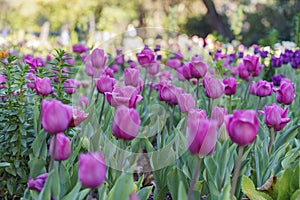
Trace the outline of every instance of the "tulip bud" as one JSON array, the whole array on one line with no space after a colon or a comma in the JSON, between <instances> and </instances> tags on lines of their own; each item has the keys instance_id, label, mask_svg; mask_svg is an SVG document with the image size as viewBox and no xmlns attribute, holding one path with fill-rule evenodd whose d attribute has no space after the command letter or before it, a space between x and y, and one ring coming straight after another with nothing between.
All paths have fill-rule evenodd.
<instances>
[{"instance_id":1,"label":"tulip bud","mask_svg":"<svg viewBox=\"0 0 300 200\"><path fill-rule=\"evenodd\" d=\"M131 140L135 138L137 136L141 122L139 114L135 109L126 107L122 105L117 108L114 118L112 126L113 133L116 138L127 140Z\"/></svg>"},{"instance_id":2,"label":"tulip bud","mask_svg":"<svg viewBox=\"0 0 300 200\"><path fill-rule=\"evenodd\" d=\"M67 160L69 157L71 153L71 143L68 137L66 136L62 133L58 133L57 135L56 133L56 140L55 153L55 157L54 157L56 161L60 161ZM54 137L51 138L50 147L50 154L51 156L53 151L54 145Z\"/></svg>"},{"instance_id":3,"label":"tulip bud","mask_svg":"<svg viewBox=\"0 0 300 200\"><path fill-rule=\"evenodd\" d=\"M92 52L90 57L91 61L93 67L98 69L100 68L104 68L105 66L106 61L107 57L104 54L104 50L97 48L92 51L94 52Z\"/></svg>"},{"instance_id":4,"label":"tulip bud","mask_svg":"<svg viewBox=\"0 0 300 200\"><path fill-rule=\"evenodd\" d=\"M181 112L185 113L190 112L188 111L195 108L195 106L194 99L192 95L193 94L187 94L183 93L185 94L179 94L178 97L178 102L179 108Z\"/></svg>"},{"instance_id":5,"label":"tulip bud","mask_svg":"<svg viewBox=\"0 0 300 200\"><path fill-rule=\"evenodd\" d=\"M43 99L42 104L42 124L45 131L54 134L56 134L63 131L68 128L69 125L72 118L72 110L68 108L68 106L55 99L52 99L48 101Z\"/></svg>"},{"instance_id":6,"label":"tulip bud","mask_svg":"<svg viewBox=\"0 0 300 200\"><path fill-rule=\"evenodd\" d=\"M83 186L91 188L95 188L99 186L105 181L106 175L106 170L105 159L103 155L99 152L91 152L93 153L80 154L79 157L79 162L78 169L79 179Z\"/></svg>"},{"instance_id":7,"label":"tulip bud","mask_svg":"<svg viewBox=\"0 0 300 200\"><path fill-rule=\"evenodd\" d=\"M232 141L240 146L246 146L250 144L254 141L259 130L259 121L255 110L235 110L232 115L227 115L225 118L225 122L227 131Z\"/></svg>"},{"instance_id":8,"label":"tulip bud","mask_svg":"<svg viewBox=\"0 0 300 200\"><path fill-rule=\"evenodd\" d=\"M50 78L46 77L41 79L42 78L37 77L35 80L35 87L37 94L39 94L45 96L51 94L53 90L52 89L51 81Z\"/></svg>"}]
</instances>

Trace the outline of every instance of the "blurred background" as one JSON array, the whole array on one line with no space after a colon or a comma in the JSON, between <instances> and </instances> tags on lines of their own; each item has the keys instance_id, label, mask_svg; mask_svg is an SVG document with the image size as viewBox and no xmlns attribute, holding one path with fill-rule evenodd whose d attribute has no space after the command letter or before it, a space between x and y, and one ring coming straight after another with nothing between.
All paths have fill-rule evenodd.
<instances>
[{"instance_id":1,"label":"blurred background","mask_svg":"<svg viewBox=\"0 0 300 200\"><path fill-rule=\"evenodd\" d=\"M50 49L54 46L66 46L81 42L91 46L98 41L104 41L115 35L130 30L138 30L145 27L160 27L171 31L190 36L197 35L201 37L205 37L210 34L220 41L228 41L237 40L248 46L254 44L271 45L279 41L293 41L299 45L300 0L133 0L127 1L107 0L0 0L0 45L8 44L15 45L26 42L30 42L31 47L40 46ZM145 38L147 33L137 31L138 37Z\"/></svg>"}]
</instances>

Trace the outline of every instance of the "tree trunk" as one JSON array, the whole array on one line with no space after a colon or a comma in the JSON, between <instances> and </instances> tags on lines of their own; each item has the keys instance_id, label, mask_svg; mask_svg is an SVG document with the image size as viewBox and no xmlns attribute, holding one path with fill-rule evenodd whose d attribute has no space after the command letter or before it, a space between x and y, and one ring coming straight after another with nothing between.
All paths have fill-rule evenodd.
<instances>
[{"instance_id":1,"label":"tree trunk","mask_svg":"<svg viewBox=\"0 0 300 200\"><path fill-rule=\"evenodd\" d=\"M207 13L206 15L209 23L212 28L214 29L225 38L233 39L233 35L229 28L224 22L221 16L217 13L213 0L203 0L203 2L205 5L207 9Z\"/></svg>"}]
</instances>

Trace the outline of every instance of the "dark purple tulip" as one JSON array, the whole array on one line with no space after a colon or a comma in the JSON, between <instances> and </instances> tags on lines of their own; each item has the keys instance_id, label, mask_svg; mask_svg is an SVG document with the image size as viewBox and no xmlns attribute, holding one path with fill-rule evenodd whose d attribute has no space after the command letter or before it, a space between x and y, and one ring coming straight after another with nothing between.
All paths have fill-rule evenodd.
<instances>
[{"instance_id":1,"label":"dark purple tulip","mask_svg":"<svg viewBox=\"0 0 300 200\"><path fill-rule=\"evenodd\" d=\"M266 58L268 55L268 51L261 51L259 52L261 57L262 58Z\"/></svg>"},{"instance_id":2,"label":"dark purple tulip","mask_svg":"<svg viewBox=\"0 0 300 200\"><path fill-rule=\"evenodd\" d=\"M45 173L40 175L34 179L33 178L29 178L28 182L27 184L29 189L31 190L35 190L39 192L42 191L43 188L46 181L48 177L48 173Z\"/></svg>"},{"instance_id":3,"label":"dark purple tulip","mask_svg":"<svg viewBox=\"0 0 300 200\"><path fill-rule=\"evenodd\" d=\"M83 44L77 44L73 45L72 49L74 53L80 53L80 54L88 51L90 49L86 48Z\"/></svg>"},{"instance_id":4,"label":"dark purple tulip","mask_svg":"<svg viewBox=\"0 0 300 200\"><path fill-rule=\"evenodd\" d=\"M193 78L192 74L191 73L192 64L189 62L184 62L182 66L182 67L177 68L177 73L180 74L178 77L182 77L181 76L188 80Z\"/></svg>"},{"instance_id":5,"label":"dark purple tulip","mask_svg":"<svg viewBox=\"0 0 300 200\"><path fill-rule=\"evenodd\" d=\"M244 52L239 52L238 55L239 58L243 58L244 54Z\"/></svg>"},{"instance_id":6,"label":"dark purple tulip","mask_svg":"<svg viewBox=\"0 0 300 200\"><path fill-rule=\"evenodd\" d=\"M129 67L132 68L136 68L137 66L137 64L132 60L128 60Z\"/></svg>"},{"instance_id":7,"label":"dark purple tulip","mask_svg":"<svg viewBox=\"0 0 300 200\"><path fill-rule=\"evenodd\" d=\"M283 77L284 79L284 76L280 74L278 75L276 75L272 76L272 81L275 87L276 86L280 86L281 80Z\"/></svg>"},{"instance_id":8,"label":"dark purple tulip","mask_svg":"<svg viewBox=\"0 0 300 200\"><path fill-rule=\"evenodd\" d=\"M282 58L280 57L278 58L273 56L271 59L271 66L275 68L278 68L282 66L283 62L282 63Z\"/></svg>"},{"instance_id":9,"label":"dark purple tulip","mask_svg":"<svg viewBox=\"0 0 300 200\"><path fill-rule=\"evenodd\" d=\"M238 74L239 78L243 79L244 80L249 81L250 79L250 74L247 69L245 65L243 63L239 63L238 66Z\"/></svg>"},{"instance_id":10,"label":"dark purple tulip","mask_svg":"<svg viewBox=\"0 0 300 200\"><path fill-rule=\"evenodd\" d=\"M257 56L246 55L243 59L243 63L246 68L251 75L252 73L252 76L259 76L260 73L262 68L262 65L259 64L259 57Z\"/></svg>"}]
</instances>

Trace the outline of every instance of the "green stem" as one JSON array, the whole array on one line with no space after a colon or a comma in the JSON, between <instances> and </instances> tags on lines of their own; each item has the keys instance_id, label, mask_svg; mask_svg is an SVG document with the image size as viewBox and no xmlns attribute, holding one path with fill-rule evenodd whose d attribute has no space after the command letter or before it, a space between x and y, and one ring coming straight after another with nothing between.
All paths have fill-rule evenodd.
<instances>
[{"instance_id":1,"label":"green stem","mask_svg":"<svg viewBox=\"0 0 300 200\"><path fill-rule=\"evenodd\" d=\"M37 135L41 134L40 133L42 122L42 102L43 98L44 97L40 96L40 110L39 108L40 111L38 120L37 125Z\"/></svg>"},{"instance_id":2,"label":"green stem","mask_svg":"<svg viewBox=\"0 0 300 200\"><path fill-rule=\"evenodd\" d=\"M194 171L192 179L189 190L188 196L188 200L192 200L192 197L195 184L198 178L198 176L200 169L201 162L202 158L200 157L198 157L195 169L194 170Z\"/></svg>"},{"instance_id":3,"label":"green stem","mask_svg":"<svg viewBox=\"0 0 300 200\"><path fill-rule=\"evenodd\" d=\"M100 125L101 121L104 109L105 101L105 96L103 93L103 99L100 113L99 119L99 123Z\"/></svg>"},{"instance_id":4,"label":"green stem","mask_svg":"<svg viewBox=\"0 0 300 200\"><path fill-rule=\"evenodd\" d=\"M229 114L233 113L232 112L232 95L229 95Z\"/></svg>"},{"instance_id":5,"label":"green stem","mask_svg":"<svg viewBox=\"0 0 300 200\"><path fill-rule=\"evenodd\" d=\"M54 137L54 144L52 145L54 145L52 149L51 156L51 158L49 168L49 172L53 169L55 157L56 150L56 146L57 138L55 133L53 137Z\"/></svg>"},{"instance_id":6,"label":"green stem","mask_svg":"<svg viewBox=\"0 0 300 200\"><path fill-rule=\"evenodd\" d=\"M170 114L169 129L168 131L170 132L172 130L173 124L174 119L175 107L174 105L171 105L170 108L171 109Z\"/></svg>"},{"instance_id":7,"label":"green stem","mask_svg":"<svg viewBox=\"0 0 300 200\"><path fill-rule=\"evenodd\" d=\"M234 174L232 182L231 197L231 199L234 199L234 195L236 191L236 187L238 179L240 168L242 160L243 152L244 148L243 146L239 146L238 157L237 163L235 167Z\"/></svg>"},{"instance_id":8,"label":"green stem","mask_svg":"<svg viewBox=\"0 0 300 200\"><path fill-rule=\"evenodd\" d=\"M270 140L268 148L268 152L269 156L272 150L272 146L274 141L275 134L275 131L273 127L269 130L271 131Z\"/></svg>"},{"instance_id":9,"label":"green stem","mask_svg":"<svg viewBox=\"0 0 300 200\"><path fill-rule=\"evenodd\" d=\"M197 108L197 104L199 96L199 82L200 82L198 77L196 87L196 92L195 105L196 109Z\"/></svg>"},{"instance_id":10,"label":"green stem","mask_svg":"<svg viewBox=\"0 0 300 200\"><path fill-rule=\"evenodd\" d=\"M256 110L257 112L260 106L262 97L259 97L258 103L257 106Z\"/></svg>"}]
</instances>

